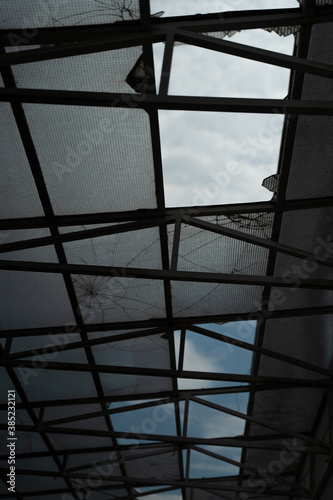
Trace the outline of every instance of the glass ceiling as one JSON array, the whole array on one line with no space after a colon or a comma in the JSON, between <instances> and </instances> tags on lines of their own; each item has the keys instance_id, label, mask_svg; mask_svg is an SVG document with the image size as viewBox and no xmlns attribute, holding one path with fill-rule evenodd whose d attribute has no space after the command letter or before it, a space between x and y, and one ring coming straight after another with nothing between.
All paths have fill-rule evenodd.
<instances>
[{"instance_id":1,"label":"glass ceiling","mask_svg":"<svg viewBox=\"0 0 333 500\"><path fill-rule=\"evenodd\" d=\"M3 442L15 442L15 473L8 484L8 449L1 449L0 499L80 500L119 499L183 500L306 499L320 500L330 473L330 394L332 386L332 257L331 232L333 175L329 164L332 157L332 9L329 2L263 5L233 1L200 3L201 17L185 3L168 2L168 8L153 0L86 0L45 2L13 0L0 2L1 82L0 92L2 180L0 188L0 321L2 396L0 411ZM16 430L8 435L8 389L16 398ZM262 471L270 473L263 482Z\"/></svg>"}]
</instances>

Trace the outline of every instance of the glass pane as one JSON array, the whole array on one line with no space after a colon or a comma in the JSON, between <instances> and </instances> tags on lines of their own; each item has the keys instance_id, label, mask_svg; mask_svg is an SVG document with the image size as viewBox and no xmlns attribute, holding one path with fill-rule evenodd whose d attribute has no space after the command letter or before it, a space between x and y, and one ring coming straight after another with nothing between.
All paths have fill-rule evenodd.
<instances>
[{"instance_id":1,"label":"glass pane","mask_svg":"<svg viewBox=\"0 0 333 500\"><path fill-rule=\"evenodd\" d=\"M1 101L0 106L0 122L7 125L2 128L2 139L0 143L0 156L2 159L1 171L2 169L2 180L0 186L0 201L1 217L7 218L43 216L44 213L33 178L17 126L11 108L10 104ZM3 237L7 232L2 233ZM2 238L1 242L5 243Z\"/></svg>"},{"instance_id":2,"label":"glass pane","mask_svg":"<svg viewBox=\"0 0 333 500\"><path fill-rule=\"evenodd\" d=\"M142 55L142 47L137 46L117 50L94 53L83 55L29 63L13 66L13 70L17 86L25 88L88 91L135 93L135 91L126 81L129 74L139 59Z\"/></svg>"},{"instance_id":3,"label":"glass pane","mask_svg":"<svg viewBox=\"0 0 333 500\"><path fill-rule=\"evenodd\" d=\"M74 318L71 306L63 278L61 274L53 274L15 271L0 271L1 283L0 294L1 328L6 329L30 328L73 324ZM19 304L19 315L17 312Z\"/></svg>"},{"instance_id":4,"label":"glass pane","mask_svg":"<svg viewBox=\"0 0 333 500\"><path fill-rule=\"evenodd\" d=\"M263 179L276 173L281 139L281 134L284 117L280 115L241 113L217 113L190 111L159 111L166 202L166 206L189 206L258 201L264 201L272 198L272 193L262 186Z\"/></svg>"},{"instance_id":5,"label":"glass pane","mask_svg":"<svg viewBox=\"0 0 333 500\"><path fill-rule=\"evenodd\" d=\"M0 4L0 24L2 28L16 28L58 26L65 26L104 23L110 23L125 20L136 19L140 17L139 0L108 0L104 2L97 0L58 0L54 2L42 2L39 0L30 0L28 4L25 0L9 0ZM26 38L31 39L34 35L29 31Z\"/></svg>"},{"instance_id":6,"label":"glass pane","mask_svg":"<svg viewBox=\"0 0 333 500\"><path fill-rule=\"evenodd\" d=\"M148 114L142 109L111 109L87 107L58 106L30 104L25 106L25 110L55 214L92 213L156 207L154 170L149 120Z\"/></svg>"},{"instance_id":7,"label":"glass pane","mask_svg":"<svg viewBox=\"0 0 333 500\"><path fill-rule=\"evenodd\" d=\"M251 0L251 2L246 2L243 0L182 0L182 2L171 1L167 2L163 0L150 0L151 8L152 12L163 10L165 11L165 16L172 16L198 14L198 13L202 14L214 12L233 11L243 10L270 9L296 7L300 6L297 0Z\"/></svg>"}]
</instances>

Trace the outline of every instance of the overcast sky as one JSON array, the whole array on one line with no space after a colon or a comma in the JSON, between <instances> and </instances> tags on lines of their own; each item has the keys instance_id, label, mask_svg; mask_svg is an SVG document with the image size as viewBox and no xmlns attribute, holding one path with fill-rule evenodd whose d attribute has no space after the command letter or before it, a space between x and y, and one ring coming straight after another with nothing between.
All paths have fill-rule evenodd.
<instances>
[{"instance_id":1,"label":"overcast sky","mask_svg":"<svg viewBox=\"0 0 333 500\"><path fill-rule=\"evenodd\" d=\"M283 121L279 115L267 115L162 111L160 115L160 122L166 201L167 206L200 205L254 201L271 199L272 194L260 185L265 177L276 173ZM175 47L169 93L175 95L216 96L220 97L285 98L288 92L289 74L287 70L194 47L182 45ZM227 352L225 343L219 347L212 341L191 333L186 342L184 369L216 371L241 371L246 374L250 368L252 356L240 349L232 354ZM243 0L205 1L151 0L151 12L165 11L164 16L201 13L216 11L264 8L294 7L298 6L297 0ZM245 422L199 405L190 412L188 434L209 437L215 435L235 435L243 433ZM262 30L253 30L235 34L230 40L292 55L294 43L294 36L283 38L274 33L268 33ZM191 458L191 477L198 477L238 473L236 468L203 455L193 454ZM246 412L247 398L246 394L236 401L230 399L229 404L235 409ZM156 72L160 71L164 48L164 44L156 44L155 49ZM198 384L191 380L181 380L179 385L183 388L191 388ZM163 495L163 500L178 500L182 496L175 492ZM232 459L239 460L240 452L235 448ZM220 327L215 324L215 329L230 328L230 324ZM157 500L160 495L151 495L150 500ZM180 338L176 333L176 348ZM225 450L213 450L223 455ZM228 405L225 397L221 404Z\"/></svg>"},{"instance_id":2,"label":"overcast sky","mask_svg":"<svg viewBox=\"0 0 333 500\"><path fill-rule=\"evenodd\" d=\"M160 121L166 200L167 206L201 205L255 201L271 199L272 194L261 186L262 179L276 173L283 121L281 115L242 114L181 111L160 111ZM285 98L288 92L289 70L255 62L187 45L175 46L169 91L170 95L265 98ZM171 15L212 11L232 10L279 7L294 7L299 5L296 0L271 1L267 0L250 1L237 0L200 2L195 0L188 2L152 0L152 12L165 10L164 16ZM273 51L291 54L294 46L294 36L281 37L275 33L268 33L263 30L248 30L224 39L268 49ZM155 65L159 75L164 49L164 44L155 44Z\"/></svg>"}]
</instances>

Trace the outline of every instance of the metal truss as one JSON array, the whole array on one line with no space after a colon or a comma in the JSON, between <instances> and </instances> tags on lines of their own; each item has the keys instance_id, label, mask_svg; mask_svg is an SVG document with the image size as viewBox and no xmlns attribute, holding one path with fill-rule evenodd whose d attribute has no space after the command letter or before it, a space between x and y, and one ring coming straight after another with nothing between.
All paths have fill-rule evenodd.
<instances>
[{"instance_id":1,"label":"metal truss","mask_svg":"<svg viewBox=\"0 0 333 500\"><path fill-rule=\"evenodd\" d=\"M315 7L315 1L306 2L303 8L235 12L161 19L150 17L149 3L140 0L141 19L108 25L38 28L36 35L26 45L50 45L46 47L2 54L0 58L1 73L5 86L0 89L0 101L10 103L41 202L45 216L0 220L0 228L5 230L49 228L51 236L0 244L0 254L52 245L57 253L58 263L0 260L0 269L38 273L57 273L63 277L75 320L73 325L46 325L42 328L2 329L0 335L6 341L1 350L0 364L7 372L21 400L16 409L26 411L32 422L16 425L19 432L39 434L47 450L16 454L18 459L52 457L59 470L49 471L17 467L17 474L64 479L67 488L52 491L56 496L67 495L80 500L75 481L88 481L90 463L68 466L68 458L87 454L114 451L114 459L100 461L99 465L118 464L120 475L110 475L105 483L91 490L111 494L121 484L126 494L118 498L131 500L151 494L135 489L145 486L156 486L155 493L181 490L183 500L191 500L191 490L211 492L222 498L224 492L262 496L248 481L258 470L247 463L247 450L285 451L284 439L293 438L297 443L292 449L304 457L329 456L332 448L327 442L316 438L313 431L297 432L254 414L257 395L269 392L312 389L326 395L333 387L332 371L325 367L264 347L268 320L329 315L333 312L331 306L269 310L268 305L272 287L293 288L294 283L273 274L277 257L282 254L313 262L313 253L281 243L279 239L284 212L333 207L333 197L292 200L285 200L298 116L333 116L333 104L329 101L302 100L302 90L305 74L333 79L333 66L307 59L312 26L333 22L333 7ZM139 108L148 111L151 132L156 186L157 208L120 212L59 215L54 212L22 103L34 103L75 106ZM158 112L163 109L248 113L278 113L286 116L279 168L280 182L276 198L269 202L199 207L165 208ZM67 91L17 88L11 66L142 45L145 67L153 68L152 43L165 42L161 84L157 92L153 74L151 90L143 96L136 94ZM290 69L291 73L289 99L251 99L180 96L172 96L168 93L174 41ZM161 280L164 288L165 317L143 320L86 324L81 316L77 295L71 278L73 274ZM70 399L30 400L17 374L17 369L38 370L38 359L47 353L43 345L30 349L13 349L13 341L31 337L37 338L61 333L79 334L80 340L57 347L61 353L83 348L88 363L47 361L44 370L91 373L97 397ZM253 275L182 271L178 269L179 250L184 224L269 250L266 275ZM158 227L162 269L68 264L64 243L141 230ZM222 283L263 287L262 302L255 310L180 318L172 313L171 281L202 283ZM188 332L241 348L254 355L251 375L184 370L185 346ZM92 347L148 337L165 335L169 350L169 368L150 368L143 366L108 365L96 363ZM211 37L204 33L224 30L266 28L283 26L299 26L299 42L292 57ZM188 435L191 402L246 421L245 432L243 436L205 438ZM176 435L115 431L111 416L172 404L176 430ZM99 376L106 373L150 377L171 380L171 390L106 396ZM199 217L271 213L274 219L271 239L266 239L219 224L204 221ZM300 466L291 479L287 473L280 474L275 485L265 489L265 495L293 498L300 497L318 500L333 469L331 460L315 492L301 485ZM178 476L170 478L146 477L129 474L127 466L131 461L163 455L169 452L177 454ZM190 479L190 453L197 452L240 468L239 476ZM215 322L234 322L256 318L258 323L256 344L250 343L211 331L206 325ZM265 376L258 373L261 355L286 363L292 367L307 370L310 376L299 377ZM250 397L248 413L237 411L202 398L212 395L248 393ZM56 407L71 409L84 404L98 404L98 410L56 418L45 417L45 412ZM81 448L56 449L50 435L83 436ZM314 290L333 290L332 279L299 279L298 288ZM0 30L0 45L22 45L22 30ZM241 459L237 461L201 447L209 446L243 449ZM62 234L59 229L67 225L118 224L100 228ZM84 447L84 436L109 439L109 446ZM106 429L81 428L79 423L102 417ZM21 500L51 493L46 491L16 492L14 497ZM197 381L197 389L180 390L177 383L184 378ZM175 228L172 252L169 257L167 229L172 224ZM250 432L253 424L269 429L271 434L256 435ZM175 354L174 330L181 330L178 363ZM221 387L202 388L201 381L221 381ZM333 259L321 259L319 264L329 269L333 267ZM88 334L94 332L111 332L103 337L91 338ZM112 402L125 402L126 406L110 407ZM0 411L4 412L8 406L1 404ZM8 499L9 495L1 494L0 499ZM234 382L230 388L223 382ZM179 408L184 404L184 417ZM4 483L6 471L1 471Z\"/></svg>"}]
</instances>

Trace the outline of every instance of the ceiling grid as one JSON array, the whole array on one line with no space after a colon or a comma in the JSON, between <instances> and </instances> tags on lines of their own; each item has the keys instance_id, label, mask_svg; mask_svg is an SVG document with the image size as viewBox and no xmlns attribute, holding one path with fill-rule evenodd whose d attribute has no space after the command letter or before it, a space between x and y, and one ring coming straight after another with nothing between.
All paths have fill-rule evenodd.
<instances>
[{"instance_id":1,"label":"ceiling grid","mask_svg":"<svg viewBox=\"0 0 333 500\"><path fill-rule=\"evenodd\" d=\"M332 1L304 1L296 8L221 12L169 17L156 12L147 0L81 0L47 3L14 1L0 3L0 111L6 119L2 142L3 194L0 200L0 311L0 369L5 383L0 404L2 442L7 442L7 390L16 390L16 423L15 492L7 490L8 452L2 448L0 499L99 500L104 498L162 500L241 500L254 498L327 500L332 468L331 449L332 340L331 333L333 264L330 231L333 207L330 133L332 117ZM203 206L165 207L160 121L160 110L270 114L284 115L276 193L270 201ZM291 75L287 99L172 95L173 48L180 43L288 69ZM292 56L233 42L224 33L261 28L296 37ZM152 46L165 42L161 82L157 91ZM291 450L296 458L284 463L283 459Z\"/></svg>"}]
</instances>

